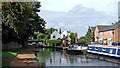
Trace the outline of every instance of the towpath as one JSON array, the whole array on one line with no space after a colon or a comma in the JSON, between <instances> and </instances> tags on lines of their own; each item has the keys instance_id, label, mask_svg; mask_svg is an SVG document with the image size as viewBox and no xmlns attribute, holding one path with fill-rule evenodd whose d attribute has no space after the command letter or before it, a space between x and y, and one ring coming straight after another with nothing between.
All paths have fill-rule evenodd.
<instances>
[{"instance_id":1,"label":"towpath","mask_svg":"<svg viewBox=\"0 0 120 68\"><path fill-rule=\"evenodd\" d=\"M36 57L34 53L33 52L34 48L32 47L28 47L28 49L26 50L24 50L19 53L18 54L15 58L11 60L10 64L10 68L27 68L25 67L30 68L39 68L39 64L37 60L36 61Z\"/></svg>"}]
</instances>

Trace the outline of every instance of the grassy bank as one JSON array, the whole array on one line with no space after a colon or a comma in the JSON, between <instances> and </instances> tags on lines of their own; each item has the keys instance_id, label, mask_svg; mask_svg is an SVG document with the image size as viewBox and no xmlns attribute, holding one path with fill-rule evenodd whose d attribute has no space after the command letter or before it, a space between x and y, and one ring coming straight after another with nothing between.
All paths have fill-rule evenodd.
<instances>
[{"instance_id":1,"label":"grassy bank","mask_svg":"<svg viewBox=\"0 0 120 68\"><path fill-rule=\"evenodd\" d=\"M12 49L8 50L3 50L2 53L2 66L4 67L8 67L9 68L10 64L10 60L17 56L18 53L23 50L28 49L28 47L26 46L25 47Z\"/></svg>"}]
</instances>

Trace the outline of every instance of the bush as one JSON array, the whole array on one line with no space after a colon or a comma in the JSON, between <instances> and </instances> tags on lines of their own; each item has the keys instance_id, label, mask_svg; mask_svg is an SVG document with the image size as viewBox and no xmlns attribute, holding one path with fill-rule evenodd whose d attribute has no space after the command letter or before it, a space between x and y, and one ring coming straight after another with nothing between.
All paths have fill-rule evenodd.
<instances>
[{"instance_id":1,"label":"bush","mask_svg":"<svg viewBox=\"0 0 120 68\"><path fill-rule=\"evenodd\" d=\"M55 46L53 45L57 46L56 45L57 44L61 42L61 40L46 40L46 44L51 46Z\"/></svg>"},{"instance_id":2,"label":"bush","mask_svg":"<svg viewBox=\"0 0 120 68\"><path fill-rule=\"evenodd\" d=\"M52 44L60 43L61 40L46 40L46 44L49 44L47 43Z\"/></svg>"}]
</instances>

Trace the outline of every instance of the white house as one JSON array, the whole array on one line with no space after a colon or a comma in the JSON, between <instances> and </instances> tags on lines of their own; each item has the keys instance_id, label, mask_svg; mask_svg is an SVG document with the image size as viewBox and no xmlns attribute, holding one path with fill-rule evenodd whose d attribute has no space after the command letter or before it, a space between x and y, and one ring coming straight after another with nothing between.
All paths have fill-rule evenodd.
<instances>
[{"instance_id":1,"label":"white house","mask_svg":"<svg viewBox=\"0 0 120 68\"><path fill-rule=\"evenodd\" d=\"M60 36L59 32L55 31L51 34L51 38L49 39L54 40L61 38L60 37Z\"/></svg>"},{"instance_id":2,"label":"white house","mask_svg":"<svg viewBox=\"0 0 120 68\"><path fill-rule=\"evenodd\" d=\"M68 36L71 34L66 31L63 31L61 34L61 38L62 40L63 36L67 37Z\"/></svg>"}]
</instances>

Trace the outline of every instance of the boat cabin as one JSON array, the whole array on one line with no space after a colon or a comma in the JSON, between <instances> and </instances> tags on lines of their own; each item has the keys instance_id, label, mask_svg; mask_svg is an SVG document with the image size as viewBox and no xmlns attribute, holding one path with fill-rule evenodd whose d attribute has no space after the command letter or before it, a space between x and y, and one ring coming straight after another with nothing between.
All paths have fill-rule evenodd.
<instances>
[{"instance_id":1,"label":"boat cabin","mask_svg":"<svg viewBox=\"0 0 120 68\"><path fill-rule=\"evenodd\" d=\"M110 56L120 57L120 46L119 45L120 43L113 43L114 45L113 46L99 45L88 45L87 52L99 54Z\"/></svg>"}]
</instances>

